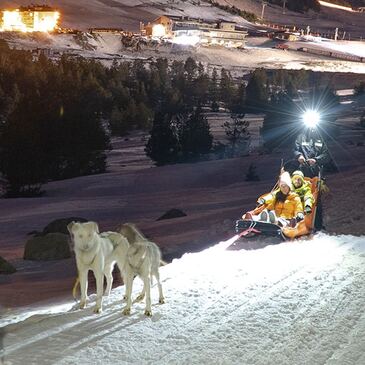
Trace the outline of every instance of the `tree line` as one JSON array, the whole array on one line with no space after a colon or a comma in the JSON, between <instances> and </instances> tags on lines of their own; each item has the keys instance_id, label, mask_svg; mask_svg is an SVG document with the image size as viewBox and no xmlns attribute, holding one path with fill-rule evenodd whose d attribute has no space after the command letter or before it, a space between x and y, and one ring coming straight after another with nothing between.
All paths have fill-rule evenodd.
<instances>
[{"instance_id":1,"label":"tree line","mask_svg":"<svg viewBox=\"0 0 365 365\"><path fill-rule=\"evenodd\" d=\"M106 152L110 147L110 135L124 136L136 128L148 131L150 135L146 144L146 153L159 165L170 163L199 160L212 151L221 156L232 156L246 149L249 144L248 122L244 118L246 113L266 113L264 132L272 128L279 105L278 100L284 100L282 107L288 109L288 101L298 97L298 90L312 87L318 78L312 72L279 70L267 71L258 68L247 77L235 78L226 69L208 71L203 65L190 58L183 61L154 60L148 63L138 59L131 62L114 63L109 68L94 60L62 56L58 61L52 61L42 55L35 58L31 52L10 49L5 41L0 41L0 171L7 182L7 196L23 196L40 194L42 184L49 181L102 172L106 169ZM222 125L227 135L228 145L214 143L206 115L206 110L217 111L223 108L233 116ZM268 145L270 140L264 136Z\"/></svg>"},{"instance_id":2,"label":"tree line","mask_svg":"<svg viewBox=\"0 0 365 365\"><path fill-rule=\"evenodd\" d=\"M286 3L286 8L293 11L302 13L307 12L311 10L318 12L322 9L318 0L287 0ZM279 6L283 6L283 0L268 0L268 2Z\"/></svg>"}]
</instances>

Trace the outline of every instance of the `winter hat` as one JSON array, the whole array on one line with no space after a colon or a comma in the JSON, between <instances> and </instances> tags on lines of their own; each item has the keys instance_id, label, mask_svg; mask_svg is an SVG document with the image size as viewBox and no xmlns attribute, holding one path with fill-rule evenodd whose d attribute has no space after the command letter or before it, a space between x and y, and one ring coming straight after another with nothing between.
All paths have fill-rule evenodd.
<instances>
[{"instance_id":1,"label":"winter hat","mask_svg":"<svg viewBox=\"0 0 365 365\"><path fill-rule=\"evenodd\" d=\"M279 186L283 184L287 185L290 189L291 191L292 189L292 184L290 176L291 175L287 172L285 172L281 174L279 180Z\"/></svg>"},{"instance_id":2,"label":"winter hat","mask_svg":"<svg viewBox=\"0 0 365 365\"><path fill-rule=\"evenodd\" d=\"M292 174L292 181L297 178L300 178L303 183L304 181L304 175L302 171L298 170L296 172L295 170Z\"/></svg>"}]
</instances>

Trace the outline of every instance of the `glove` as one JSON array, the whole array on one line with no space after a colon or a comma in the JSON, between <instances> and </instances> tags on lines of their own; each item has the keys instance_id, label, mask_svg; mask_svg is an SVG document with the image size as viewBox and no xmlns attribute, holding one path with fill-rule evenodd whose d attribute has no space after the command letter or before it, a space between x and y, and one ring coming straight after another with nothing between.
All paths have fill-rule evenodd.
<instances>
[{"instance_id":1,"label":"glove","mask_svg":"<svg viewBox=\"0 0 365 365\"><path fill-rule=\"evenodd\" d=\"M298 222L304 219L304 214L301 212L299 212L296 217L297 222Z\"/></svg>"},{"instance_id":2,"label":"glove","mask_svg":"<svg viewBox=\"0 0 365 365\"><path fill-rule=\"evenodd\" d=\"M311 207L307 205L307 207L306 205L304 211L306 215L311 214L312 210L312 208Z\"/></svg>"},{"instance_id":3,"label":"glove","mask_svg":"<svg viewBox=\"0 0 365 365\"><path fill-rule=\"evenodd\" d=\"M257 201L258 206L264 205L265 204L265 200L263 198L259 198Z\"/></svg>"},{"instance_id":4,"label":"glove","mask_svg":"<svg viewBox=\"0 0 365 365\"><path fill-rule=\"evenodd\" d=\"M300 164L304 164L306 160L305 159L303 155L301 155L298 157L298 161Z\"/></svg>"}]
</instances>

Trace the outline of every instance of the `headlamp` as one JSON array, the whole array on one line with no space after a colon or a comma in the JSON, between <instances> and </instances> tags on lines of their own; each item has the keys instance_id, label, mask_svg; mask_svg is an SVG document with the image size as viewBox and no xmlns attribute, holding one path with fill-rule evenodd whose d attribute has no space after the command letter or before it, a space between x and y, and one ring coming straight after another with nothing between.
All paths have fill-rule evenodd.
<instances>
[{"instance_id":1,"label":"headlamp","mask_svg":"<svg viewBox=\"0 0 365 365\"><path fill-rule=\"evenodd\" d=\"M302 117L304 124L309 128L316 128L316 127L320 121L320 115L317 111L313 110L309 110L305 112Z\"/></svg>"}]
</instances>

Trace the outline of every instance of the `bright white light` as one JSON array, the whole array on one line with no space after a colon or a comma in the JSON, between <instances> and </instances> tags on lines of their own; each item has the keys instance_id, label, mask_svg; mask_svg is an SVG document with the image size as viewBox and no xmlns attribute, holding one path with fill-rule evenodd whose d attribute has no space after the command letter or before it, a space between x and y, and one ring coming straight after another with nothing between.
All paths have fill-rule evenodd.
<instances>
[{"instance_id":1,"label":"bright white light","mask_svg":"<svg viewBox=\"0 0 365 365\"><path fill-rule=\"evenodd\" d=\"M350 12L356 12L352 8L331 3L325 1L319 0L320 5L326 7L334 8Z\"/></svg>"},{"instance_id":2,"label":"bright white light","mask_svg":"<svg viewBox=\"0 0 365 365\"><path fill-rule=\"evenodd\" d=\"M57 26L58 21L60 16L60 12L34 12L34 22L33 31L47 32L50 31L54 30Z\"/></svg>"},{"instance_id":3,"label":"bright white light","mask_svg":"<svg viewBox=\"0 0 365 365\"><path fill-rule=\"evenodd\" d=\"M182 35L174 38L172 42L176 44L185 45L191 45L193 46L200 42L200 37L196 35L190 35L192 36L186 35Z\"/></svg>"},{"instance_id":4,"label":"bright white light","mask_svg":"<svg viewBox=\"0 0 365 365\"><path fill-rule=\"evenodd\" d=\"M10 31L33 32L44 32L53 31L57 26L60 17L60 13L56 11L31 11L27 12L16 10L11 11L3 11L3 23L2 27L0 31ZM26 17L31 17L33 21L26 21Z\"/></svg>"},{"instance_id":5,"label":"bright white light","mask_svg":"<svg viewBox=\"0 0 365 365\"><path fill-rule=\"evenodd\" d=\"M13 31L13 30L25 32L26 31L26 27L22 20L21 15L18 11L4 11L3 14L3 30L6 31Z\"/></svg>"},{"instance_id":6,"label":"bright white light","mask_svg":"<svg viewBox=\"0 0 365 365\"><path fill-rule=\"evenodd\" d=\"M155 24L157 25L153 25L152 30L152 37L164 37L166 35L166 31L165 27L161 24Z\"/></svg>"},{"instance_id":7,"label":"bright white light","mask_svg":"<svg viewBox=\"0 0 365 365\"><path fill-rule=\"evenodd\" d=\"M308 128L315 128L318 124L320 120L320 115L317 111L311 110L307 110L303 115L303 121Z\"/></svg>"}]
</instances>

